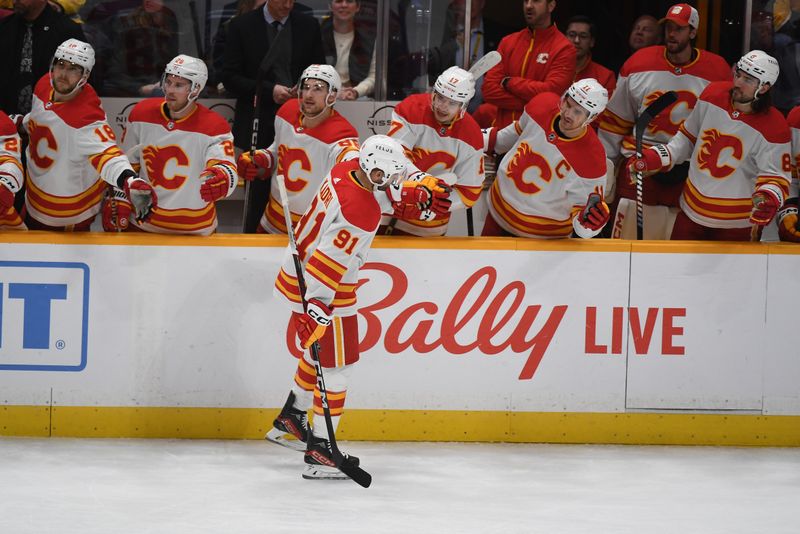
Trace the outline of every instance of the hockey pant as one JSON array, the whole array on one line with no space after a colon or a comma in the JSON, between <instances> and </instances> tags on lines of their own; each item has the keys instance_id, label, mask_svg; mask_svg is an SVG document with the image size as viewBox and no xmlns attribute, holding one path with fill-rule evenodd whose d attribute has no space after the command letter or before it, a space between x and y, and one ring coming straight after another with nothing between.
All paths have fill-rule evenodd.
<instances>
[{"instance_id":1,"label":"hockey pant","mask_svg":"<svg viewBox=\"0 0 800 534\"><path fill-rule=\"evenodd\" d=\"M676 217L681 208L659 205L655 206L644 204L643 209L643 239L648 240L669 240L671 236ZM620 198L612 223L612 238L621 239L636 240L637 232L636 201L626 198Z\"/></svg>"},{"instance_id":2,"label":"hockey pant","mask_svg":"<svg viewBox=\"0 0 800 534\"><path fill-rule=\"evenodd\" d=\"M318 343L323 370L323 374L326 390L326 396L334 432L335 432L344 408L350 371L359 358L358 345L357 315L345 317L335 317L331 325ZM312 429L314 435L321 438L329 439L317 378L315 366L311 357L310 351L305 351L298 362L292 389L295 395L295 408L305 411L313 407L314 417Z\"/></svg>"}]
</instances>

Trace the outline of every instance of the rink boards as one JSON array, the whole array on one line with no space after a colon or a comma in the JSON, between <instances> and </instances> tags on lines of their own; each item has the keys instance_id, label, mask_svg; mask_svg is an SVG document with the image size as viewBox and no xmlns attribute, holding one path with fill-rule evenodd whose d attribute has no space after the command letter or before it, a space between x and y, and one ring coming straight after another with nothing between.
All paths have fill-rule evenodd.
<instances>
[{"instance_id":1,"label":"rink boards","mask_svg":"<svg viewBox=\"0 0 800 534\"><path fill-rule=\"evenodd\" d=\"M800 292L800 247L781 244L642 243L604 240L543 242L531 240L448 238L440 239L378 238L361 273L359 318L362 359L353 371L341 431L342 439L766 445L800 445L800 337L797 333L797 296ZM270 236L163 237L148 235L62 235L33 232L0 236L0 435L261 438L284 400L294 372L297 348L287 330L289 314L282 300L273 296L272 285L284 254L285 238Z\"/></svg>"}]
</instances>

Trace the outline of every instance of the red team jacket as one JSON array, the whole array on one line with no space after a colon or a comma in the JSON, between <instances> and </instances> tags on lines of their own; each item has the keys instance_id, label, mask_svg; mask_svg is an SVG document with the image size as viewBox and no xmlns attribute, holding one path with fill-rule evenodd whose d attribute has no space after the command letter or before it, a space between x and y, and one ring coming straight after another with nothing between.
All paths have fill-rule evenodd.
<instances>
[{"instance_id":1,"label":"red team jacket","mask_svg":"<svg viewBox=\"0 0 800 534\"><path fill-rule=\"evenodd\" d=\"M527 28L504 37L498 46L498 51L502 56L502 61L487 73L482 89L484 101L497 107L497 114L493 127L502 128L519 118L525 106L535 95L545 92L553 92L560 95L564 93L575 77L576 63L576 52L572 43L553 25L542 30L531 30ZM505 90L501 85L504 77L510 77Z\"/></svg>"}]
</instances>

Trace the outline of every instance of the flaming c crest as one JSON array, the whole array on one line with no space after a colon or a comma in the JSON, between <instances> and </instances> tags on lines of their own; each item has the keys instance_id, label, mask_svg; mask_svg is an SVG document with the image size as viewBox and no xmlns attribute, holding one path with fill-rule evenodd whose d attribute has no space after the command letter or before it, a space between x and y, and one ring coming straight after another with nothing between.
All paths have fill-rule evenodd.
<instances>
[{"instance_id":1,"label":"flaming c crest","mask_svg":"<svg viewBox=\"0 0 800 534\"><path fill-rule=\"evenodd\" d=\"M175 173L171 176L166 176L166 170L171 160L175 160L176 167L189 167L189 158L179 146L173 145L158 147L150 145L142 149L142 157L150 182L155 186L160 186L166 189L173 190L179 189L187 180L187 176Z\"/></svg>"},{"instance_id":2,"label":"flaming c crest","mask_svg":"<svg viewBox=\"0 0 800 534\"><path fill-rule=\"evenodd\" d=\"M518 147L507 168L507 175L521 192L531 195L536 194L542 190L535 182L526 182L524 179L525 172L529 169L534 167L538 169L542 181L549 183L552 179L552 170L546 159L541 155L533 151L527 143L523 142Z\"/></svg>"},{"instance_id":3,"label":"flaming c crest","mask_svg":"<svg viewBox=\"0 0 800 534\"><path fill-rule=\"evenodd\" d=\"M743 145L739 138L721 133L715 129L710 129L703 132L701 138L702 144L698 152L697 157L698 167L709 172L714 178L721 179L728 177L735 171L734 167L719 164L723 150L730 149L732 157L737 160L741 160L743 153Z\"/></svg>"},{"instance_id":4,"label":"flaming c crest","mask_svg":"<svg viewBox=\"0 0 800 534\"><path fill-rule=\"evenodd\" d=\"M52 132L49 127L41 125L34 121L29 120L27 127L30 138L30 152L31 158L39 169L46 169L54 164L54 160L40 152L41 148L40 142L44 141L46 145L51 151L58 151L58 144Z\"/></svg>"},{"instance_id":5,"label":"flaming c crest","mask_svg":"<svg viewBox=\"0 0 800 534\"><path fill-rule=\"evenodd\" d=\"M298 193L306 187L309 181L299 176L293 177L289 172L294 164L298 164L301 170L309 174L312 172L312 166L308 156L305 150L300 148L291 148L281 144L278 149L278 163L277 161L278 175L284 175L287 191Z\"/></svg>"},{"instance_id":6,"label":"flaming c crest","mask_svg":"<svg viewBox=\"0 0 800 534\"><path fill-rule=\"evenodd\" d=\"M661 113L652 120L648 128L651 135L656 136L660 133L664 133L670 136L676 134L681 124L695 106L697 98L692 92L676 90L677 98L675 103L668 107ZM657 91L645 96L644 103L645 108L664 93L664 91ZM685 110L675 111L680 106L684 106ZM678 120L673 122L673 115L677 115Z\"/></svg>"},{"instance_id":7,"label":"flaming c crest","mask_svg":"<svg viewBox=\"0 0 800 534\"><path fill-rule=\"evenodd\" d=\"M435 166L442 166L435 171L440 171L452 169L456 162L456 157L452 154L442 151L430 151L420 147L417 147L412 150L407 152L408 157L416 166L420 170L424 172L430 172Z\"/></svg>"}]
</instances>

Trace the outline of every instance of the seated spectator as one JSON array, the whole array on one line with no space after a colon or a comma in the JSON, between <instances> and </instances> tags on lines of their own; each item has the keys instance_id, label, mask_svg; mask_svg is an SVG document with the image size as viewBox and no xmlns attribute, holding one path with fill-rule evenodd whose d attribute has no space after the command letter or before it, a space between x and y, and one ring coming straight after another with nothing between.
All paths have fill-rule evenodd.
<instances>
[{"instance_id":1,"label":"seated spectator","mask_svg":"<svg viewBox=\"0 0 800 534\"><path fill-rule=\"evenodd\" d=\"M568 22L565 36L574 44L576 51L576 70L575 81L590 78L594 78L607 90L609 97L613 94L616 84L616 76L612 71L592 60L592 50L595 44L596 32L596 26L588 17L579 15L571 18Z\"/></svg>"},{"instance_id":2,"label":"seated spectator","mask_svg":"<svg viewBox=\"0 0 800 534\"><path fill-rule=\"evenodd\" d=\"M656 18L650 15L642 15L634 22L628 41L631 53L648 46L653 46L661 43L661 32Z\"/></svg>"},{"instance_id":3,"label":"seated spectator","mask_svg":"<svg viewBox=\"0 0 800 534\"><path fill-rule=\"evenodd\" d=\"M140 5L130 13L120 12L112 19L110 32L111 48L107 74L105 81L105 95L110 96L158 96L162 94L159 81L166 65L178 53L178 22L175 13L164 5L163 0L142 0Z\"/></svg>"},{"instance_id":4,"label":"seated spectator","mask_svg":"<svg viewBox=\"0 0 800 534\"><path fill-rule=\"evenodd\" d=\"M331 16L323 20L321 24L322 43L327 63L335 67L342 81L342 88L338 95L340 100L354 100L360 97L372 95L375 83L375 41L374 30L356 22L355 18L360 10L361 0L330 0Z\"/></svg>"}]
</instances>

